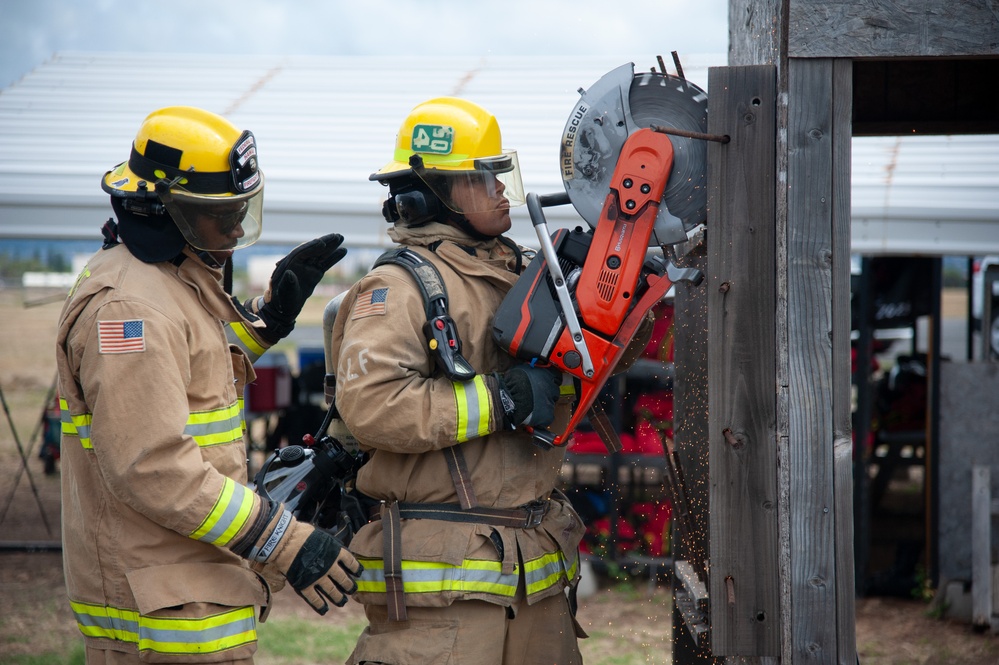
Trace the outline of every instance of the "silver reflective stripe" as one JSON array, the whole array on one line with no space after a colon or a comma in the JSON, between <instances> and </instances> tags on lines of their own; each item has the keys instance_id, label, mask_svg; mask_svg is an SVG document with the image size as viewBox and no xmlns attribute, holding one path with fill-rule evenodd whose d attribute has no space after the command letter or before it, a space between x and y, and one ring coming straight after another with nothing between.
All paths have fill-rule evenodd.
<instances>
[{"instance_id":1,"label":"silver reflective stripe","mask_svg":"<svg viewBox=\"0 0 999 665\"><path fill-rule=\"evenodd\" d=\"M255 630L256 624L253 615L213 626L200 628L196 630L161 628L149 624L159 622L154 617L141 617L139 633L140 649L151 649L155 651L164 651L159 645L169 645L169 652L191 653L199 651L198 646L203 644L224 642L229 638ZM170 621L175 625L184 625L176 621Z\"/></svg>"},{"instance_id":2,"label":"silver reflective stripe","mask_svg":"<svg viewBox=\"0 0 999 665\"><path fill-rule=\"evenodd\" d=\"M129 635L135 636L139 631L138 613L129 611L123 612L111 612L100 615L75 611L76 619L81 628L95 628L110 632L109 638L124 641L135 641L127 639ZM127 618L120 614L128 614L131 618ZM93 631L82 631L87 635Z\"/></svg>"},{"instance_id":3,"label":"silver reflective stripe","mask_svg":"<svg viewBox=\"0 0 999 665\"><path fill-rule=\"evenodd\" d=\"M458 414L456 432L456 439L459 443L489 434L489 391L482 376L477 375L471 380L464 382L451 382L454 388Z\"/></svg>"},{"instance_id":4,"label":"silver reflective stripe","mask_svg":"<svg viewBox=\"0 0 999 665\"><path fill-rule=\"evenodd\" d=\"M137 646L140 652L152 652L177 656L182 660L190 654L217 653L256 641L255 607L249 606L232 608L204 617L191 616L175 617L141 615L135 610L70 601L81 633L86 637L116 641Z\"/></svg>"},{"instance_id":5,"label":"silver reflective stripe","mask_svg":"<svg viewBox=\"0 0 999 665\"><path fill-rule=\"evenodd\" d=\"M402 565L402 572L404 592L408 594L453 592L460 593L486 593L510 598L515 595L520 573L505 574L501 573L501 563L470 560L465 560L462 566L438 563L403 560ZM362 561L364 569L358 581L359 592L386 593L383 561L366 559Z\"/></svg>"}]
</instances>

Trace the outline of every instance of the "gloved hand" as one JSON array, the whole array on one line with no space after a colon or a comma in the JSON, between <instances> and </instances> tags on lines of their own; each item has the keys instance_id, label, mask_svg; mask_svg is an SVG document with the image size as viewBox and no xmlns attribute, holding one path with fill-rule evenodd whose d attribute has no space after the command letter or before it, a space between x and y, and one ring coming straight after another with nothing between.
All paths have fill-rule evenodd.
<instances>
[{"instance_id":1,"label":"gloved hand","mask_svg":"<svg viewBox=\"0 0 999 665\"><path fill-rule=\"evenodd\" d=\"M347 596L357 591L356 579L364 569L346 548L333 536L293 517L289 511L280 506L246 558L273 565L287 578L288 582L305 601L320 615L324 615L329 609L328 601L340 608L347 603Z\"/></svg>"},{"instance_id":2,"label":"gloved hand","mask_svg":"<svg viewBox=\"0 0 999 665\"><path fill-rule=\"evenodd\" d=\"M513 367L502 375L494 375L497 381L498 395L510 427L529 426L542 428L551 424L555 416L554 408L560 394L561 374L552 368L541 368L524 364Z\"/></svg>"},{"instance_id":3,"label":"gloved hand","mask_svg":"<svg viewBox=\"0 0 999 665\"><path fill-rule=\"evenodd\" d=\"M304 305L328 269L345 256L347 250L341 247L344 238L335 232L299 245L279 262L272 274L269 285L258 308L247 302L247 308L259 315L266 325L266 330L260 332L272 345L290 334Z\"/></svg>"}]
</instances>

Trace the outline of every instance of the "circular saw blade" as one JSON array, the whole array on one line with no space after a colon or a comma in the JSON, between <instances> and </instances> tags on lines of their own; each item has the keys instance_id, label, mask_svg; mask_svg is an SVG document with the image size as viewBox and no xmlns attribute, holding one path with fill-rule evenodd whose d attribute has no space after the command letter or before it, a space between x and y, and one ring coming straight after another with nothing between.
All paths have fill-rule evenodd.
<instances>
[{"instance_id":1,"label":"circular saw blade","mask_svg":"<svg viewBox=\"0 0 999 665\"><path fill-rule=\"evenodd\" d=\"M633 66L626 65L611 71L585 92L567 122L560 155L563 181L571 202L581 216L594 228L599 220L620 151L628 136L639 129L657 126L702 133L707 132L707 94L697 86L679 77L653 72L633 74ZM674 151L674 162L662 200L670 214L680 219L685 231L689 231L706 221L706 141L669 134Z\"/></svg>"}]
</instances>

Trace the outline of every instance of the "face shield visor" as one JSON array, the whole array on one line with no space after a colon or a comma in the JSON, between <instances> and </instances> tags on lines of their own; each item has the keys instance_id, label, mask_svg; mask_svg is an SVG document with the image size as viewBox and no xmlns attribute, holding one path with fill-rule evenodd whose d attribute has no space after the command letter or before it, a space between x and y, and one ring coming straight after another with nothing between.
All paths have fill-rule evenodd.
<instances>
[{"instance_id":1,"label":"face shield visor","mask_svg":"<svg viewBox=\"0 0 999 665\"><path fill-rule=\"evenodd\" d=\"M489 158L451 160L435 156L432 163L425 162L418 153L410 158L410 165L414 172L448 208L460 214L484 212L523 205L525 198L518 158L516 151L505 151L501 154Z\"/></svg>"},{"instance_id":2,"label":"face shield visor","mask_svg":"<svg viewBox=\"0 0 999 665\"><path fill-rule=\"evenodd\" d=\"M196 249L210 251L231 250L249 246L259 239L262 229L263 173L258 171L259 186L247 193L218 196L191 193L176 185L170 187L163 181L157 183L156 190L160 200L187 242Z\"/></svg>"}]
</instances>

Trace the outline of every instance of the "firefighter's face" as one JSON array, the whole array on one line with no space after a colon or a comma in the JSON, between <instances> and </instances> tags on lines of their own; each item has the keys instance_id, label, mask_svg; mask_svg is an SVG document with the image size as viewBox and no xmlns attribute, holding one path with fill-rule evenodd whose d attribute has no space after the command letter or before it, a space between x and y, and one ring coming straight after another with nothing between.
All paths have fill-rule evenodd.
<instances>
[{"instance_id":1,"label":"firefighter's face","mask_svg":"<svg viewBox=\"0 0 999 665\"><path fill-rule=\"evenodd\" d=\"M475 230L487 236L497 236L511 229L510 203L504 194L505 184L491 175L485 175L481 178L457 180L452 186L450 194L456 208L466 211L464 215Z\"/></svg>"},{"instance_id":2,"label":"firefighter's face","mask_svg":"<svg viewBox=\"0 0 999 665\"><path fill-rule=\"evenodd\" d=\"M244 236L242 222L247 212L248 204L244 201L223 206L215 205L197 211L194 222L195 232L200 240L202 248L209 251L230 250L235 248L240 238Z\"/></svg>"}]
</instances>

